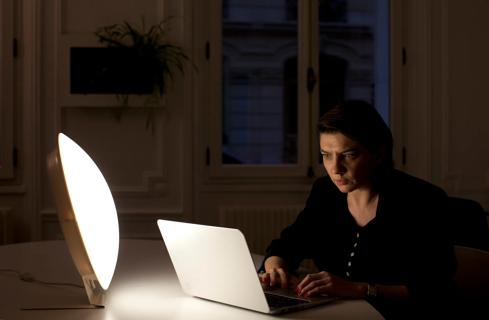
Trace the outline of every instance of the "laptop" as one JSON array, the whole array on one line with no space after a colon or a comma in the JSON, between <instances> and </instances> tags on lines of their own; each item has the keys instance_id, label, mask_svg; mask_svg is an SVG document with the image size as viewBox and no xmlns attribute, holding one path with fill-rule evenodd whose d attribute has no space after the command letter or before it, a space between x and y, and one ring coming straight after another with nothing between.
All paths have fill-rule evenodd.
<instances>
[{"instance_id":1,"label":"laptop","mask_svg":"<svg viewBox=\"0 0 489 320\"><path fill-rule=\"evenodd\" d=\"M327 303L336 299L332 297L323 296L306 299L298 296L291 290L264 288L260 280L244 236L240 230L236 229L172 221L159 219L157 223L183 291L189 295L229 305L269 314L275 314L304 309Z\"/></svg>"}]
</instances>

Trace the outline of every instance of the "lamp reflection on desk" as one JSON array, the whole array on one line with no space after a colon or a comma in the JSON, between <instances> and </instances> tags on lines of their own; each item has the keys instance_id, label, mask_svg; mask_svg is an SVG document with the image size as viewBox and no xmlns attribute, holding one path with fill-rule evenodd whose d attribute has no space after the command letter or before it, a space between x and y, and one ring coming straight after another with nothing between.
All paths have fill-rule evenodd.
<instances>
[{"instance_id":1,"label":"lamp reflection on desk","mask_svg":"<svg viewBox=\"0 0 489 320\"><path fill-rule=\"evenodd\" d=\"M160 319L178 319L178 314L182 308L180 307L185 299L190 298L182 293L178 293L176 285L169 286L165 283L168 279L158 274L154 275L141 275L132 281L125 281L117 286L111 292L108 303L111 306L106 311L118 320L134 319L143 319L147 320Z\"/></svg>"},{"instance_id":2,"label":"lamp reflection on desk","mask_svg":"<svg viewBox=\"0 0 489 320\"><path fill-rule=\"evenodd\" d=\"M108 289L114 273L117 261L119 249L119 226L115 204L107 182L95 163L85 151L76 143L64 134L60 133L57 140L57 148L48 155L47 162L48 171L55 200L60 224L72 258L78 271L81 276L90 304L94 306L104 306L106 293Z\"/></svg>"}]
</instances>

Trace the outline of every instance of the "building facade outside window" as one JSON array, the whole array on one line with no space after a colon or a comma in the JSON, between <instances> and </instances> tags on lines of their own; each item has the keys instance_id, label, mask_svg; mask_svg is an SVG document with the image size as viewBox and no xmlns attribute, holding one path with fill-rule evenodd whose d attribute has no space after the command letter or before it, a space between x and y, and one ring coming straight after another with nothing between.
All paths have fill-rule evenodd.
<instances>
[{"instance_id":1,"label":"building facade outside window","mask_svg":"<svg viewBox=\"0 0 489 320\"><path fill-rule=\"evenodd\" d=\"M388 31L378 27L388 28L388 0L336 0L313 2L317 8L312 13L318 15L308 22L318 30L310 35L300 35L298 28L298 1L239 1L225 0L222 4L223 8L222 27L222 164L236 165L241 164L252 165L297 164L298 155L298 129L301 125L296 114L307 107L308 100L298 99L298 68L308 68L298 65L299 46L306 41L299 41L318 33L318 50L313 53L319 61L319 72L315 71L319 93L319 106L318 115L324 113L333 103L346 98L363 99L373 103L388 101L388 90L375 90L387 86L388 70ZM388 106L381 104L380 109L384 117L388 121ZM383 79L384 83L376 84Z\"/></svg>"}]
</instances>

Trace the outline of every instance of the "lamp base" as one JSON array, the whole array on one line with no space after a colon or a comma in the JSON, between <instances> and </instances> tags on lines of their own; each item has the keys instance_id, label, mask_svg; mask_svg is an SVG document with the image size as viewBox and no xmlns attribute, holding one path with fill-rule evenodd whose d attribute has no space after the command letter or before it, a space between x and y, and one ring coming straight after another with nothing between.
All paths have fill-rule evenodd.
<instances>
[{"instance_id":1,"label":"lamp base","mask_svg":"<svg viewBox=\"0 0 489 320\"><path fill-rule=\"evenodd\" d=\"M83 282L90 304L96 306L101 307L105 306L106 291L102 288L99 282L94 274L90 274L92 275L87 275L82 277Z\"/></svg>"},{"instance_id":2,"label":"lamp base","mask_svg":"<svg viewBox=\"0 0 489 320\"><path fill-rule=\"evenodd\" d=\"M88 300L88 304L83 302L87 299L78 294L70 297L64 295L62 298L59 293L54 296L47 295L43 297L39 301L32 303L29 302L27 306L21 306L21 310L27 311L32 310L57 310L80 309L91 309L104 308L105 304L106 292L100 285L94 274L82 277L82 278Z\"/></svg>"}]
</instances>

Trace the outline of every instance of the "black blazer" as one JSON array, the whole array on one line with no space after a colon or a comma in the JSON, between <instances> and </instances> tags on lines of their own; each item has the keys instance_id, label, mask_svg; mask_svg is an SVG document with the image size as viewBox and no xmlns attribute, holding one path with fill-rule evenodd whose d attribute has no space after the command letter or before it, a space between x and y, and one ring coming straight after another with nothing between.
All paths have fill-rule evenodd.
<instances>
[{"instance_id":1,"label":"black blazer","mask_svg":"<svg viewBox=\"0 0 489 320\"><path fill-rule=\"evenodd\" d=\"M359 227L349 212L345 193L340 192L328 177L323 177L316 180L303 210L298 216L294 223L283 230L279 238L272 241L266 252L266 257L273 255L280 256L286 260L292 270L296 269L303 259L312 259L318 268L353 281L390 285L406 285L412 297L410 301L400 303L407 308L417 305L427 304L434 306L434 300L440 299L444 305L453 289L453 279L456 263L452 244L447 232L446 221L447 195L443 190L432 184L396 170L391 170L379 183L379 200L376 217L364 227ZM396 301L384 301L380 298L371 302L385 315L403 315L397 311L402 309Z\"/></svg>"}]
</instances>

